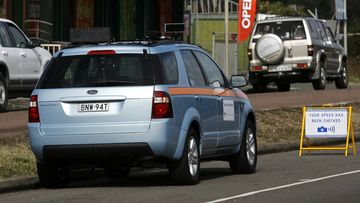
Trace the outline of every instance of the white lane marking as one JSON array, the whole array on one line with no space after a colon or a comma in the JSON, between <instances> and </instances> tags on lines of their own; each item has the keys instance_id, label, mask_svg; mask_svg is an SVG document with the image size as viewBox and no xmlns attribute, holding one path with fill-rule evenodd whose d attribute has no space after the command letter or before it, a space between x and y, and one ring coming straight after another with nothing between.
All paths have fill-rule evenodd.
<instances>
[{"instance_id":1,"label":"white lane marking","mask_svg":"<svg viewBox=\"0 0 360 203\"><path fill-rule=\"evenodd\" d=\"M224 198L219 199L206 202L207 203L215 203L222 202L226 201L243 197L251 196L257 194L272 191L291 187L309 183L321 181L328 179L349 175L353 174L360 173L360 170L356 170L354 171L353 171L337 174L332 175L318 178L314 179L304 180L304 181L275 187L261 190L254 191L238 195Z\"/></svg>"}]
</instances>

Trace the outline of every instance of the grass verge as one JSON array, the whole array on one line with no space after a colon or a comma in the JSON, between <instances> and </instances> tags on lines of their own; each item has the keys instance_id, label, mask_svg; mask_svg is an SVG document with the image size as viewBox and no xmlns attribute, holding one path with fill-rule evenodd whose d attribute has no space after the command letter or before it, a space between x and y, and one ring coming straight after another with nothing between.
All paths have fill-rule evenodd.
<instances>
[{"instance_id":1,"label":"grass verge","mask_svg":"<svg viewBox=\"0 0 360 203\"><path fill-rule=\"evenodd\" d=\"M260 110L256 111L258 132L257 133L259 145L264 144L286 143L293 142L299 142L301 128L302 112L301 108L282 108L284 109L266 110ZM27 176L36 174L36 169L35 158L30 149L26 132L23 132L16 135L10 135L0 136L0 179L19 176ZM353 108L353 126L355 130L355 134L358 134L357 130L360 126L360 103L352 104Z\"/></svg>"},{"instance_id":2,"label":"grass verge","mask_svg":"<svg viewBox=\"0 0 360 203\"><path fill-rule=\"evenodd\" d=\"M14 177L19 176L27 176L32 175L36 173L35 157L31 151L28 142L28 138L25 132L20 134L0 136L0 178Z\"/></svg>"},{"instance_id":3,"label":"grass verge","mask_svg":"<svg viewBox=\"0 0 360 203\"><path fill-rule=\"evenodd\" d=\"M356 56L354 57L349 57L348 61L347 61L349 69L349 81L354 82L360 82L360 68L359 70L358 65L360 62L360 56Z\"/></svg>"},{"instance_id":4,"label":"grass verge","mask_svg":"<svg viewBox=\"0 0 360 203\"><path fill-rule=\"evenodd\" d=\"M258 131L257 135L259 144L276 143L284 143L298 141L300 140L301 129L302 117L302 108L284 108L280 109L261 111L256 112L258 126ZM360 103L350 104L345 106L351 105L353 108L352 116L353 122L353 127L355 131L355 134L359 134L357 130L360 126Z\"/></svg>"}]
</instances>

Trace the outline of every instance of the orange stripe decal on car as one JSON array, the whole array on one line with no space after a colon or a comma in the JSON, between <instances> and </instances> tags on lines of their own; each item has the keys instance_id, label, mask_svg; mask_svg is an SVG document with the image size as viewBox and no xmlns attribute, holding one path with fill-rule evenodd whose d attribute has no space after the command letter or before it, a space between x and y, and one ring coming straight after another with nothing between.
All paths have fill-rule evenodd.
<instances>
[{"instance_id":1,"label":"orange stripe decal on car","mask_svg":"<svg viewBox=\"0 0 360 203\"><path fill-rule=\"evenodd\" d=\"M213 95L212 90L213 89L207 88L191 88L185 87L183 88L169 88L169 94L172 95Z\"/></svg>"},{"instance_id":2,"label":"orange stripe decal on car","mask_svg":"<svg viewBox=\"0 0 360 203\"><path fill-rule=\"evenodd\" d=\"M239 97L244 99L248 99L248 97L241 91L237 89L223 89L219 88L215 89L209 88L200 88L184 87L180 88L174 87L173 88L169 88L169 94L172 95L204 95L213 96L232 97Z\"/></svg>"}]
</instances>

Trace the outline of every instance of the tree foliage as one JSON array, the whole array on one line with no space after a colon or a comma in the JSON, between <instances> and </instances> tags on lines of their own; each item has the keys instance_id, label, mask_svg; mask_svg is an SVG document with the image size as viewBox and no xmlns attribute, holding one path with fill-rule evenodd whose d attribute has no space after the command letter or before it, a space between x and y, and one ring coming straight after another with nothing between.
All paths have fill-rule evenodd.
<instances>
[{"instance_id":1,"label":"tree foliage","mask_svg":"<svg viewBox=\"0 0 360 203\"><path fill-rule=\"evenodd\" d=\"M285 3L278 1L271 1L273 2L267 1L258 1L257 4L257 12L260 13L269 14L273 14L283 16L305 16L307 15L304 9L300 7L296 6L290 6L285 4Z\"/></svg>"},{"instance_id":2,"label":"tree foliage","mask_svg":"<svg viewBox=\"0 0 360 203\"><path fill-rule=\"evenodd\" d=\"M286 16L311 16L306 10L310 10L315 13L315 8L317 11L318 17L322 19L334 19L335 15L335 0L257 0L258 4L257 8L259 13L274 14ZM360 0L347 0L347 8L348 28L349 32L360 32Z\"/></svg>"}]
</instances>

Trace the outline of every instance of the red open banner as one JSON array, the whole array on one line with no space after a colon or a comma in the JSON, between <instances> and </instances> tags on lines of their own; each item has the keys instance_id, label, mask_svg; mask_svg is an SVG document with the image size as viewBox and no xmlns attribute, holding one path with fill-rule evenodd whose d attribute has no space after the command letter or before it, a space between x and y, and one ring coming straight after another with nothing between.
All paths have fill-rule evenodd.
<instances>
[{"instance_id":1,"label":"red open banner","mask_svg":"<svg viewBox=\"0 0 360 203\"><path fill-rule=\"evenodd\" d=\"M256 13L256 0L239 0L239 4L238 21L238 42L240 43L244 41L248 38L251 33L254 23L254 21Z\"/></svg>"}]
</instances>

